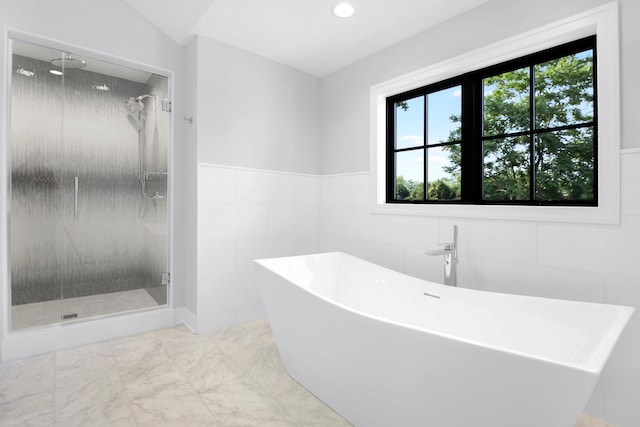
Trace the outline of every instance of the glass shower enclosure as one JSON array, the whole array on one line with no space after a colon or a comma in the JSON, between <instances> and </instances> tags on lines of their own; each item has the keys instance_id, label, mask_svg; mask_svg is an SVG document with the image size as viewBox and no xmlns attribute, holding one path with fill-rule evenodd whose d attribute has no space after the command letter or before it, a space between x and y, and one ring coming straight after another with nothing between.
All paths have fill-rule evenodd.
<instances>
[{"instance_id":1,"label":"glass shower enclosure","mask_svg":"<svg viewBox=\"0 0 640 427\"><path fill-rule=\"evenodd\" d=\"M169 276L168 189L168 162L170 127L169 81L167 77L17 40L12 40L10 124L10 194L9 235L11 324L13 330L70 322L118 313L157 308L167 304Z\"/></svg>"}]
</instances>

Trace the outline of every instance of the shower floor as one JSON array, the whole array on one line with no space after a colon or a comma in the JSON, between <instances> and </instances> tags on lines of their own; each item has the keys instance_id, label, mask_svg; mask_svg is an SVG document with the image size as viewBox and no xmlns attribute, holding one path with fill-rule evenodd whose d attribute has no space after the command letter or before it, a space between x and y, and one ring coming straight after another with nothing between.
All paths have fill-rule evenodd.
<instances>
[{"instance_id":1,"label":"shower floor","mask_svg":"<svg viewBox=\"0 0 640 427\"><path fill-rule=\"evenodd\" d=\"M159 305L146 289L139 289L126 291L56 300L12 306L12 324L14 330L59 323L65 321L87 318L140 309L155 307ZM77 316L62 321L62 316L77 314Z\"/></svg>"}]
</instances>

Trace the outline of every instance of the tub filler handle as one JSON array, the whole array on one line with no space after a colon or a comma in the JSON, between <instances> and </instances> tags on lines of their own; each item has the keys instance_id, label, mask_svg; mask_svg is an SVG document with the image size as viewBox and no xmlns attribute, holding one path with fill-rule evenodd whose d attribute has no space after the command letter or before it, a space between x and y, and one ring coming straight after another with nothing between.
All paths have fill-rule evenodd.
<instances>
[{"instance_id":1,"label":"tub filler handle","mask_svg":"<svg viewBox=\"0 0 640 427\"><path fill-rule=\"evenodd\" d=\"M458 256L457 252L458 246L458 226L454 224L453 233L453 243L442 243L438 244L444 248L440 249L426 251L426 254L432 256L437 256L444 255L444 285L457 286L457 270Z\"/></svg>"}]
</instances>

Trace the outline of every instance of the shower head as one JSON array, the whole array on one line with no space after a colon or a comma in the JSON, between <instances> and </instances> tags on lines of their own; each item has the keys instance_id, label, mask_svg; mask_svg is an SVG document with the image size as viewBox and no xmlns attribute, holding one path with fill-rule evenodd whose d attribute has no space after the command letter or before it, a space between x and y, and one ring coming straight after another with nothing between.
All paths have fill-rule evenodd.
<instances>
[{"instance_id":1,"label":"shower head","mask_svg":"<svg viewBox=\"0 0 640 427\"><path fill-rule=\"evenodd\" d=\"M130 113L136 113L141 111L144 110L144 105L141 101L140 97L136 98L132 97L130 97L125 103Z\"/></svg>"},{"instance_id":2,"label":"shower head","mask_svg":"<svg viewBox=\"0 0 640 427\"><path fill-rule=\"evenodd\" d=\"M145 106L142 100L146 98L151 98L156 99L156 95L144 94L137 97L131 97L124 102L128 110L128 118L129 122L133 125L135 129L139 131L142 129L144 121L146 117L144 110Z\"/></svg>"},{"instance_id":3,"label":"shower head","mask_svg":"<svg viewBox=\"0 0 640 427\"><path fill-rule=\"evenodd\" d=\"M76 69L85 68L87 65L86 61L81 59L73 58L67 53L61 58L52 59L50 62L53 65L60 68L69 69Z\"/></svg>"},{"instance_id":4,"label":"shower head","mask_svg":"<svg viewBox=\"0 0 640 427\"><path fill-rule=\"evenodd\" d=\"M146 98L154 98L154 100L156 99L156 95L147 94L143 94L134 99L139 102Z\"/></svg>"}]
</instances>

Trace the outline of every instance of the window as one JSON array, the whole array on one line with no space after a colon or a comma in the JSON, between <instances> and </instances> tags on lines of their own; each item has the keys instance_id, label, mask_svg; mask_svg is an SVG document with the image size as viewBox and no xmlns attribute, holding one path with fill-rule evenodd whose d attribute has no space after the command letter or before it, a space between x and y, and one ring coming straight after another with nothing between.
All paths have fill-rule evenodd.
<instances>
[{"instance_id":1,"label":"window","mask_svg":"<svg viewBox=\"0 0 640 427\"><path fill-rule=\"evenodd\" d=\"M597 145L598 126L596 102L596 36L582 39L395 95L386 98L386 203L489 204L584 206L598 206Z\"/></svg>"}]
</instances>

